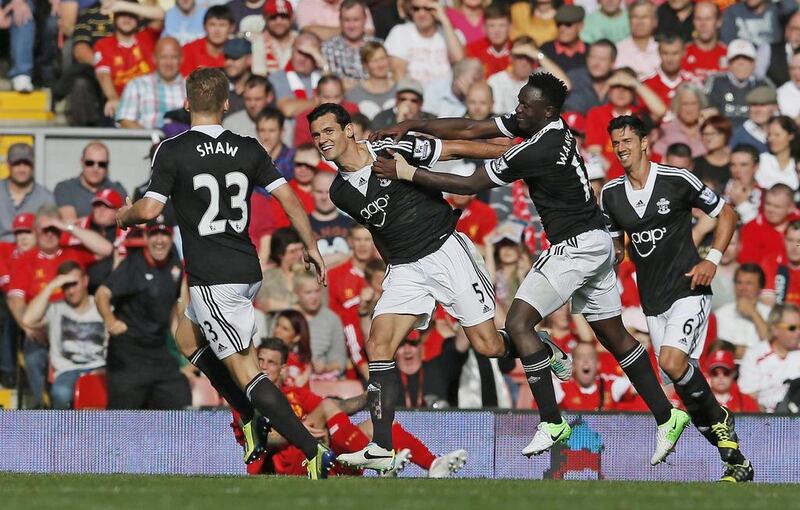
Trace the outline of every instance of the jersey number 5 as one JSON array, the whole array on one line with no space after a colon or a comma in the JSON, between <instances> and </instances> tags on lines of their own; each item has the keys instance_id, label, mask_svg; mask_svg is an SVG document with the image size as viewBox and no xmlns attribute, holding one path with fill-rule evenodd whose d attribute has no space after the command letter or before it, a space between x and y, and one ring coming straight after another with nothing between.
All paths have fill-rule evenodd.
<instances>
[{"instance_id":1,"label":"jersey number 5","mask_svg":"<svg viewBox=\"0 0 800 510\"><path fill-rule=\"evenodd\" d=\"M227 189L235 185L238 189L236 194L230 196L230 209L241 209L241 219L237 220L227 219L216 219L220 208L220 192L218 183L215 177L210 174L199 174L193 177L194 191L203 188L208 188L210 195L210 199L208 207L199 222L198 231L201 236L206 236L221 233L225 231L228 222L236 233L240 233L244 231L248 218L248 206L246 200L248 188L248 179L246 175L240 172L232 172L225 175L225 184Z\"/></svg>"}]
</instances>

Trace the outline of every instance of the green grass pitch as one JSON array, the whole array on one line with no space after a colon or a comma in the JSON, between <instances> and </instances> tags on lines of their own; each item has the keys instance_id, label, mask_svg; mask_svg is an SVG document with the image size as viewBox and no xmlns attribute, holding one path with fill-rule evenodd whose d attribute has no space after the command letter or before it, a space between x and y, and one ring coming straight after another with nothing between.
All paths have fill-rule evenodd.
<instances>
[{"instance_id":1,"label":"green grass pitch","mask_svg":"<svg viewBox=\"0 0 800 510\"><path fill-rule=\"evenodd\" d=\"M69 510L165 509L176 510L240 510L249 508L291 510L311 509L328 510L421 510L434 509L457 510L556 509L561 510L706 509L723 510L744 508L753 509L786 510L800 506L800 486L753 484L684 483L482 480L457 479L451 480L337 478L314 483L303 478L265 477L256 478L112 475L33 475L0 473L0 509Z\"/></svg>"}]
</instances>

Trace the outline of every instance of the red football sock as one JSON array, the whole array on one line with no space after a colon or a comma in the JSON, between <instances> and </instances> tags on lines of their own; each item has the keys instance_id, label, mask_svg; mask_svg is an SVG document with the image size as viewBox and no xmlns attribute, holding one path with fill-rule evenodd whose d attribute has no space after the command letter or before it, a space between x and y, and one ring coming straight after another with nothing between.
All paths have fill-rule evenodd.
<instances>
[{"instance_id":1,"label":"red football sock","mask_svg":"<svg viewBox=\"0 0 800 510\"><path fill-rule=\"evenodd\" d=\"M336 453L350 453L358 451L365 447L369 443L369 439L365 433L350 421L348 416L344 412L339 412L333 416L328 420L327 425L331 439L331 446Z\"/></svg>"},{"instance_id":2,"label":"red football sock","mask_svg":"<svg viewBox=\"0 0 800 510\"><path fill-rule=\"evenodd\" d=\"M400 424L395 422L392 427L392 439L396 450L400 450L406 448L410 450L411 454L411 461L424 469L429 469L436 457L422 442L421 440L403 428Z\"/></svg>"}]
</instances>

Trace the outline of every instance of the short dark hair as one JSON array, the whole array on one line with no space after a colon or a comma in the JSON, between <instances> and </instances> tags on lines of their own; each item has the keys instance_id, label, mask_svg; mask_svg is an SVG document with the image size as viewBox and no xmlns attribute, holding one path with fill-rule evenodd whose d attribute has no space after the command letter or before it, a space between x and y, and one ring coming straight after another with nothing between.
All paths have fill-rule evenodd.
<instances>
[{"instance_id":1,"label":"short dark hair","mask_svg":"<svg viewBox=\"0 0 800 510\"><path fill-rule=\"evenodd\" d=\"M282 365L287 363L289 352L288 346L279 339L275 337L266 337L261 340L261 344L259 345L258 350L265 349L280 352L281 362Z\"/></svg>"},{"instance_id":2,"label":"short dark hair","mask_svg":"<svg viewBox=\"0 0 800 510\"><path fill-rule=\"evenodd\" d=\"M797 158L800 153L800 136L798 136L798 126L792 118L786 115L778 115L771 118L769 122L770 124L774 123L778 125L789 135L793 137L790 143L790 153L793 158Z\"/></svg>"},{"instance_id":3,"label":"short dark hair","mask_svg":"<svg viewBox=\"0 0 800 510\"><path fill-rule=\"evenodd\" d=\"M86 274L83 268L80 264L73 260L66 260L59 265L57 269L57 275L64 275L68 274L73 271L77 270L81 272L81 274Z\"/></svg>"},{"instance_id":4,"label":"short dark hair","mask_svg":"<svg viewBox=\"0 0 800 510\"><path fill-rule=\"evenodd\" d=\"M690 147L686 143L680 142L676 142L668 146L665 153L665 157L672 156L677 157L688 158L692 158L692 152Z\"/></svg>"},{"instance_id":5,"label":"short dark hair","mask_svg":"<svg viewBox=\"0 0 800 510\"><path fill-rule=\"evenodd\" d=\"M308 123L310 124L321 117L328 114L334 114L336 121L340 126L343 129L352 122L351 116L343 106L333 103L324 103L313 109L307 116Z\"/></svg>"},{"instance_id":6,"label":"short dark hair","mask_svg":"<svg viewBox=\"0 0 800 510\"><path fill-rule=\"evenodd\" d=\"M742 143L734 146L730 154L737 153L744 153L750 155L752 160L754 164L758 164L760 160L759 152L757 148L750 144Z\"/></svg>"},{"instance_id":7,"label":"short dark hair","mask_svg":"<svg viewBox=\"0 0 800 510\"><path fill-rule=\"evenodd\" d=\"M559 111L563 106L565 100L568 93L568 89L563 81L551 74L546 72L535 72L530 75L526 86L535 88L540 90L548 103Z\"/></svg>"},{"instance_id":8,"label":"short dark hair","mask_svg":"<svg viewBox=\"0 0 800 510\"><path fill-rule=\"evenodd\" d=\"M363 0L343 0L339 8L340 13L345 10L357 6L361 6L365 11L369 11L368 10Z\"/></svg>"},{"instance_id":9,"label":"short dark hair","mask_svg":"<svg viewBox=\"0 0 800 510\"><path fill-rule=\"evenodd\" d=\"M245 82L245 89L248 89L258 87L264 87L266 93L268 94L273 91L272 85L267 78L259 75L251 75Z\"/></svg>"},{"instance_id":10,"label":"short dark hair","mask_svg":"<svg viewBox=\"0 0 800 510\"><path fill-rule=\"evenodd\" d=\"M738 267L735 272L734 276L734 280L741 273L747 273L756 274L758 277L759 287L763 289L765 285L765 274L761 267L757 264L753 263L745 263Z\"/></svg>"},{"instance_id":11,"label":"short dark hair","mask_svg":"<svg viewBox=\"0 0 800 510\"><path fill-rule=\"evenodd\" d=\"M491 19L500 19L502 18L510 20L510 12L509 7L505 4L501 2L492 2L484 11L484 21Z\"/></svg>"},{"instance_id":12,"label":"short dark hair","mask_svg":"<svg viewBox=\"0 0 800 510\"><path fill-rule=\"evenodd\" d=\"M638 117L631 115L624 115L612 119L608 126L607 131L609 135L615 130L629 128L641 138L647 137L649 132L647 129L643 121Z\"/></svg>"},{"instance_id":13,"label":"short dark hair","mask_svg":"<svg viewBox=\"0 0 800 510\"><path fill-rule=\"evenodd\" d=\"M291 227L283 227L273 232L270 242L270 252L269 259L276 264L280 264L280 259L285 255L287 247L291 244L303 242L295 229Z\"/></svg>"},{"instance_id":14,"label":"short dark hair","mask_svg":"<svg viewBox=\"0 0 800 510\"><path fill-rule=\"evenodd\" d=\"M656 41L660 44L671 44L677 42L681 42L683 46L684 41L678 33L671 31L669 32L664 32L660 34L656 37Z\"/></svg>"},{"instance_id":15,"label":"short dark hair","mask_svg":"<svg viewBox=\"0 0 800 510\"><path fill-rule=\"evenodd\" d=\"M598 40L591 44L587 53L592 48L605 46L611 50L611 54L612 60L616 61L617 53L617 49L615 43L607 38L603 38Z\"/></svg>"},{"instance_id":16,"label":"short dark hair","mask_svg":"<svg viewBox=\"0 0 800 510\"><path fill-rule=\"evenodd\" d=\"M301 363L311 363L310 332L308 322L300 311L292 309L286 309L279 312L276 317L276 322L281 318L285 318L290 322L295 334L300 337L294 349Z\"/></svg>"},{"instance_id":17,"label":"short dark hair","mask_svg":"<svg viewBox=\"0 0 800 510\"><path fill-rule=\"evenodd\" d=\"M255 121L256 125L263 120L273 120L277 121L278 125L282 129L285 122L285 117L281 111L277 108L272 106L267 106L257 114Z\"/></svg>"},{"instance_id":18,"label":"short dark hair","mask_svg":"<svg viewBox=\"0 0 800 510\"><path fill-rule=\"evenodd\" d=\"M316 91L319 92L322 86L330 83L334 83L338 84L341 89L344 90L344 85L342 79L338 76L334 74L330 74L322 77L319 80L316 87Z\"/></svg>"},{"instance_id":19,"label":"short dark hair","mask_svg":"<svg viewBox=\"0 0 800 510\"><path fill-rule=\"evenodd\" d=\"M795 192L792 188L785 184L781 183L775 184L767 190L767 194L772 195L781 193L787 196L791 202L794 202L794 196Z\"/></svg>"},{"instance_id":20,"label":"short dark hair","mask_svg":"<svg viewBox=\"0 0 800 510\"><path fill-rule=\"evenodd\" d=\"M233 14L230 8L226 5L215 5L208 8L203 18L203 26L211 19L225 20L234 26L235 22Z\"/></svg>"},{"instance_id":21,"label":"short dark hair","mask_svg":"<svg viewBox=\"0 0 800 510\"><path fill-rule=\"evenodd\" d=\"M229 80L222 70L218 68L201 67L193 71L186 80L186 88L187 98L191 111L206 113L217 113L222 111L225 102L228 98L229 90Z\"/></svg>"}]
</instances>

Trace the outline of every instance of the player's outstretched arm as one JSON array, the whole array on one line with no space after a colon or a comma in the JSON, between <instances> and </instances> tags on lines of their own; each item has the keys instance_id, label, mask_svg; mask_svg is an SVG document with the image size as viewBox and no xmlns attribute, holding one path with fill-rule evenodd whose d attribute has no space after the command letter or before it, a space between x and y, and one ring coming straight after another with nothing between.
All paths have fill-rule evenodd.
<instances>
[{"instance_id":1,"label":"player's outstretched arm","mask_svg":"<svg viewBox=\"0 0 800 510\"><path fill-rule=\"evenodd\" d=\"M505 136L498 127L494 119L478 120L459 118L443 118L445 119L421 120L409 120L387 128L372 133L369 140L376 141L389 137L397 141L410 131L425 133L444 140L469 140L501 137Z\"/></svg>"},{"instance_id":2,"label":"player's outstretched arm","mask_svg":"<svg viewBox=\"0 0 800 510\"><path fill-rule=\"evenodd\" d=\"M117 223L120 228L128 228L137 225L143 224L154 219L160 215L164 208L164 204L158 200L148 197L141 198L132 204L129 196L124 206L117 211Z\"/></svg>"},{"instance_id":3,"label":"player's outstretched arm","mask_svg":"<svg viewBox=\"0 0 800 510\"><path fill-rule=\"evenodd\" d=\"M306 248L304 256L307 270L313 265L316 269L318 281L322 286L327 286L327 280L326 267L323 258L319 252L314 234L311 228L308 216L296 195L290 186L286 185L282 185L272 191L273 196L277 199L286 213L292 225L298 233Z\"/></svg>"},{"instance_id":4,"label":"player's outstretched arm","mask_svg":"<svg viewBox=\"0 0 800 510\"><path fill-rule=\"evenodd\" d=\"M482 142L459 140L442 140L442 150L439 159L441 161L460 159L495 159L503 155L508 149L510 145Z\"/></svg>"},{"instance_id":5,"label":"player's outstretched arm","mask_svg":"<svg viewBox=\"0 0 800 510\"><path fill-rule=\"evenodd\" d=\"M735 231L738 220L738 215L735 211L729 204L725 204L722 208L719 214L711 249L705 259L697 264L692 269L686 276L691 277L691 288L693 289L697 286L706 286L710 285L722 256L722 253L726 250Z\"/></svg>"},{"instance_id":6,"label":"player's outstretched arm","mask_svg":"<svg viewBox=\"0 0 800 510\"><path fill-rule=\"evenodd\" d=\"M395 180L405 180L424 187L461 195L468 195L475 194L480 191L493 188L497 186L489 177L486 170L483 166L469 176L465 176L429 171L413 167L398 153L394 153L394 159L380 158L373 163L372 170L377 177Z\"/></svg>"}]
</instances>

